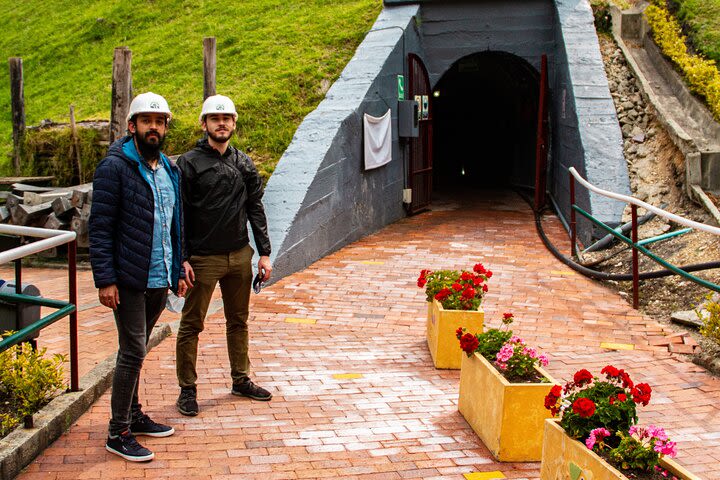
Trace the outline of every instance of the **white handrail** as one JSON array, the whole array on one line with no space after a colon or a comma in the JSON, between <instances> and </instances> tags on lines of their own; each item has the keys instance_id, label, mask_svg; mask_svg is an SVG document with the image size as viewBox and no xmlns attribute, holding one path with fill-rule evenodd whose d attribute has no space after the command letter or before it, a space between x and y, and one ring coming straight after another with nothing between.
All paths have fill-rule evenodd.
<instances>
[{"instance_id":1,"label":"white handrail","mask_svg":"<svg viewBox=\"0 0 720 480\"><path fill-rule=\"evenodd\" d=\"M570 167L569 171L579 183L588 189L601 195L641 207L650 212L691 228L703 231L717 235L720 235L720 228L686 219L685 218L671 213L632 197L605 190L597 187L591 184L582 177L579 174L574 167Z\"/></svg>"},{"instance_id":2,"label":"white handrail","mask_svg":"<svg viewBox=\"0 0 720 480\"><path fill-rule=\"evenodd\" d=\"M17 247L0 253L0 265L22 258L28 255L35 254L48 249L74 241L76 238L76 232L39 228L4 224L0 224L0 234L5 234L43 238L42 240Z\"/></svg>"}]
</instances>

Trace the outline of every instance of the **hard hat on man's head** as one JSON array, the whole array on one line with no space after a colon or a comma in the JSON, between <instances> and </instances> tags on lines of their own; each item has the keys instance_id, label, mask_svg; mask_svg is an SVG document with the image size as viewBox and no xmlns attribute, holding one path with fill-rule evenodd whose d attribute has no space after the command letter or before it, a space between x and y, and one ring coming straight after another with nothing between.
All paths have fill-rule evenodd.
<instances>
[{"instance_id":1,"label":"hard hat on man's head","mask_svg":"<svg viewBox=\"0 0 720 480\"><path fill-rule=\"evenodd\" d=\"M201 113L198 120L202 123L206 115L211 114L231 114L237 120L237 113L234 104L230 98L222 95L214 95L209 97L204 101Z\"/></svg>"},{"instance_id":2,"label":"hard hat on man's head","mask_svg":"<svg viewBox=\"0 0 720 480\"><path fill-rule=\"evenodd\" d=\"M151 92L147 92L138 95L132 100L127 117L128 122L136 115L143 113L157 113L165 115L168 122L173 118L167 101L160 95Z\"/></svg>"}]
</instances>

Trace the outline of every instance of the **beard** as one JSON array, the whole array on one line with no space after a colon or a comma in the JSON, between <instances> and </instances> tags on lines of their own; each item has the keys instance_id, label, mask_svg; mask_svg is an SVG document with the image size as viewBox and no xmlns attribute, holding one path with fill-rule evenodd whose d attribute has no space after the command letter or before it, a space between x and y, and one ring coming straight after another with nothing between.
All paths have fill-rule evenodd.
<instances>
[{"instance_id":1,"label":"beard","mask_svg":"<svg viewBox=\"0 0 720 480\"><path fill-rule=\"evenodd\" d=\"M144 134L135 133L135 138L142 157L148 159L154 159L159 157L159 154L164 145L165 137L166 136L154 131L149 131Z\"/></svg>"},{"instance_id":2,"label":"beard","mask_svg":"<svg viewBox=\"0 0 720 480\"><path fill-rule=\"evenodd\" d=\"M228 141L233 135L234 131L231 130L227 130L212 132L208 130L207 134L209 138L218 143L224 143Z\"/></svg>"}]
</instances>

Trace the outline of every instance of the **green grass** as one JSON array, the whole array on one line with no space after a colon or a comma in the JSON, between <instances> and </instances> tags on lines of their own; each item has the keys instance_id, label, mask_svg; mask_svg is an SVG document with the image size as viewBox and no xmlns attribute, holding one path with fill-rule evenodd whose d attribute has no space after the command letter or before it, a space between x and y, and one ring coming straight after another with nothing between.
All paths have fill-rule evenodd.
<instances>
[{"instance_id":1,"label":"green grass","mask_svg":"<svg viewBox=\"0 0 720 480\"><path fill-rule=\"evenodd\" d=\"M266 176L270 174L300 122L322 100L326 87L337 78L381 10L382 0L310 0L298 2L283 0L245 0L230 2L163 0L128 1L0 0L0 16L5 26L0 37L0 58L23 57L27 125L33 125L46 118L67 123L70 104L74 104L77 119L109 119L113 47L125 45L132 49L133 92L153 91L167 97L175 117L167 148L168 154L181 153L198 137L197 118L202 102L203 76L202 37L215 36L217 40L217 92L232 97L239 112L237 146L250 152ZM5 62L0 85L0 171L9 174L12 140L8 67Z\"/></svg>"},{"instance_id":2,"label":"green grass","mask_svg":"<svg viewBox=\"0 0 720 480\"><path fill-rule=\"evenodd\" d=\"M678 18L687 28L687 33L691 42L697 51L704 55L707 58L712 59L718 64L720 64L720 0L674 0L674 3L677 7L676 14Z\"/></svg>"}]
</instances>

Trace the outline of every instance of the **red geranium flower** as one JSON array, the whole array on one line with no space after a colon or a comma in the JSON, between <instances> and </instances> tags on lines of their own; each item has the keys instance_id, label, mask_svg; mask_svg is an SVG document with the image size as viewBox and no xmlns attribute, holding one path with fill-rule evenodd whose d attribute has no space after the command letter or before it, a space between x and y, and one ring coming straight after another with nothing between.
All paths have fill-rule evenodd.
<instances>
[{"instance_id":1,"label":"red geranium flower","mask_svg":"<svg viewBox=\"0 0 720 480\"><path fill-rule=\"evenodd\" d=\"M486 273L486 269L484 267L480 262L473 267L473 271L479 274L484 274Z\"/></svg>"},{"instance_id":2,"label":"red geranium flower","mask_svg":"<svg viewBox=\"0 0 720 480\"><path fill-rule=\"evenodd\" d=\"M514 317L513 313L503 313L503 319L506 320Z\"/></svg>"},{"instance_id":3,"label":"red geranium flower","mask_svg":"<svg viewBox=\"0 0 720 480\"><path fill-rule=\"evenodd\" d=\"M601 370L601 374L605 374L609 377L618 377L619 375L619 370L613 366L609 365L608 365Z\"/></svg>"},{"instance_id":4,"label":"red geranium flower","mask_svg":"<svg viewBox=\"0 0 720 480\"><path fill-rule=\"evenodd\" d=\"M493 274L493 272L489 270L487 270L485 274L487 278L491 278Z\"/></svg>"},{"instance_id":5,"label":"red geranium flower","mask_svg":"<svg viewBox=\"0 0 720 480\"><path fill-rule=\"evenodd\" d=\"M649 403L651 396L652 391L650 386L646 383L638 383L632 390L633 400L638 404L642 403L644 407Z\"/></svg>"},{"instance_id":6,"label":"red geranium flower","mask_svg":"<svg viewBox=\"0 0 720 480\"><path fill-rule=\"evenodd\" d=\"M460 346L462 350L471 355L479 346L479 342L476 336L470 333L465 333L460 339Z\"/></svg>"},{"instance_id":7,"label":"red geranium flower","mask_svg":"<svg viewBox=\"0 0 720 480\"><path fill-rule=\"evenodd\" d=\"M573 380L576 385L580 386L591 383L593 379L593 375L589 371L585 369L581 369L575 373Z\"/></svg>"},{"instance_id":8,"label":"red geranium flower","mask_svg":"<svg viewBox=\"0 0 720 480\"><path fill-rule=\"evenodd\" d=\"M576 400L572 405L572 409L574 413L578 414L580 417L587 418L591 417L594 413L596 409L596 405L592 400L582 397Z\"/></svg>"},{"instance_id":9,"label":"red geranium flower","mask_svg":"<svg viewBox=\"0 0 720 480\"><path fill-rule=\"evenodd\" d=\"M487 292L488 291L488 287L487 284L483 284L482 288L483 292Z\"/></svg>"},{"instance_id":10,"label":"red geranium flower","mask_svg":"<svg viewBox=\"0 0 720 480\"><path fill-rule=\"evenodd\" d=\"M436 294L434 298L439 301L443 300L447 297L452 294L451 290L447 288L443 288Z\"/></svg>"},{"instance_id":11,"label":"red geranium flower","mask_svg":"<svg viewBox=\"0 0 720 480\"><path fill-rule=\"evenodd\" d=\"M476 292L475 291L472 287L468 287L463 291L462 295L464 298L471 299L474 297Z\"/></svg>"},{"instance_id":12,"label":"red geranium flower","mask_svg":"<svg viewBox=\"0 0 720 480\"><path fill-rule=\"evenodd\" d=\"M562 393L562 388L560 385L556 385L551 388L550 392L546 395L544 403L545 408L551 411L552 415L556 415L559 410L557 403Z\"/></svg>"},{"instance_id":13,"label":"red geranium flower","mask_svg":"<svg viewBox=\"0 0 720 480\"><path fill-rule=\"evenodd\" d=\"M623 402L627 400L627 398L626 394L622 393L619 393L617 397L619 401Z\"/></svg>"},{"instance_id":14,"label":"red geranium flower","mask_svg":"<svg viewBox=\"0 0 720 480\"><path fill-rule=\"evenodd\" d=\"M462 327L458 327L458 328L456 331L456 336L458 340L460 339L465 331L466 330Z\"/></svg>"},{"instance_id":15,"label":"red geranium flower","mask_svg":"<svg viewBox=\"0 0 720 480\"><path fill-rule=\"evenodd\" d=\"M459 283L455 283L451 286L453 290L458 291L462 290L464 288Z\"/></svg>"},{"instance_id":16,"label":"red geranium flower","mask_svg":"<svg viewBox=\"0 0 720 480\"><path fill-rule=\"evenodd\" d=\"M619 370L619 375L622 380L623 388L629 388L633 389L634 383L630 378L628 374L623 370Z\"/></svg>"}]
</instances>

